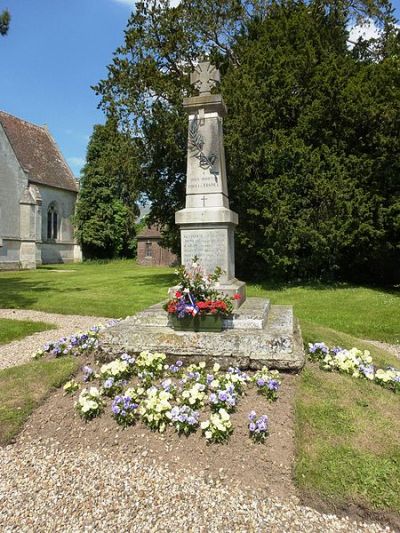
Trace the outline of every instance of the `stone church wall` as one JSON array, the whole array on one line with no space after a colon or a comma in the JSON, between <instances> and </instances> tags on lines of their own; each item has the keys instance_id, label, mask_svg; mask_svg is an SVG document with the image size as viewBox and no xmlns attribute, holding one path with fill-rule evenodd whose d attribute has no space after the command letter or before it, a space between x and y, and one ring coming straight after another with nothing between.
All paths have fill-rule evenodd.
<instances>
[{"instance_id":1,"label":"stone church wall","mask_svg":"<svg viewBox=\"0 0 400 533\"><path fill-rule=\"evenodd\" d=\"M39 190L42 198L42 237L41 254L43 263L65 263L79 261L81 260L80 250L75 241L73 235L72 217L74 213L77 195L73 192L46 186L38 185ZM57 224L58 228L56 240L48 238L47 231L48 226L47 222L49 207L54 206L57 213Z\"/></svg>"},{"instance_id":2,"label":"stone church wall","mask_svg":"<svg viewBox=\"0 0 400 533\"><path fill-rule=\"evenodd\" d=\"M1 125L0 126L0 234L0 269L12 269L19 268L20 252L20 210L19 202L24 190L28 184L28 180L19 163Z\"/></svg>"}]
</instances>

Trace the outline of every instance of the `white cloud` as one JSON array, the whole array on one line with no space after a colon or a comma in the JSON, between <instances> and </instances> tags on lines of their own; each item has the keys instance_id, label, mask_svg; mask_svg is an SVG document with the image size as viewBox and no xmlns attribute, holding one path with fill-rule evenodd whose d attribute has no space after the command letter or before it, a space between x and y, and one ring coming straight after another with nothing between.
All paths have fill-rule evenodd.
<instances>
[{"instance_id":1,"label":"white cloud","mask_svg":"<svg viewBox=\"0 0 400 533\"><path fill-rule=\"evenodd\" d=\"M134 7L135 1L136 0L113 0L114 2L126 5L132 8Z\"/></svg>"},{"instance_id":2,"label":"white cloud","mask_svg":"<svg viewBox=\"0 0 400 533\"><path fill-rule=\"evenodd\" d=\"M135 5L135 0L113 0L114 2L125 5L133 9ZM170 0L170 7L177 7L181 2L181 0Z\"/></svg>"},{"instance_id":3,"label":"white cloud","mask_svg":"<svg viewBox=\"0 0 400 533\"><path fill-rule=\"evenodd\" d=\"M375 39L379 38L382 32L374 23L372 20L369 20L363 24L353 26L350 30L349 35L350 47L351 49L361 36L365 40L375 38Z\"/></svg>"}]
</instances>

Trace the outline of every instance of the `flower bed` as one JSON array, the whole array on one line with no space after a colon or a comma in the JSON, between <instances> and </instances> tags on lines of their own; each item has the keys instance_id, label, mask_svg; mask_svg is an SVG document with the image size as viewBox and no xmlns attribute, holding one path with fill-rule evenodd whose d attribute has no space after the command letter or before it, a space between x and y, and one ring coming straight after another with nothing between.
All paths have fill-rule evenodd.
<instances>
[{"instance_id":1,"label":"flower bed","mask_svg":"<svg viewBox=\"0 0 400 533\"><path fill-rule=\"evenodd\" d=\"M114 421L123 427L133 425L139 419L153 431L164 432L167 427L173 427L178 434L189 435L201 428L202 434L209 443L226 441L233 431L231 416L248 387L257 387L256 381L238 368L230 368L223 372L218 364L210 368L203 362L185 367L180 360L171 365L165 364L165 354L142 352L135 359L124 353L113 361L103 365L98 369L85 365L82 370L82 385L89 381L98 382L99 386L83 389L75 403L76 410L83 419L88 421L102 414L109 404ZM263 442L267 435L268 423L263 430L263 421L267 420L266 415L262 415L257 426L257 439L253 431L249 431L249 435L256 441ZM66 394L72 395L79 394L80 384L72 379L64 388ZM279 373L264 368L259 372L263 377L280 382ZM277 399L277 389L266 397L272 401Z\"/></svg>"},{"instance_id":2,"label":"flower bed","mask_svg":"<svg viewBox=\"0 0 400 533\"><path fill-rule=\"evenodd\" d=\"M400 370L393 367L379 368L374 364L372 357L369 351L362 351L356 348L353 348L349 350L338 347L329 348L325 343L321 342L313 343L308 344L309 357L311 360L319 363L321 369L328 371L338 371L342 373L348 374L355 378L367 379L396 393L400 393Z\"/></svg>"}]
</instances>

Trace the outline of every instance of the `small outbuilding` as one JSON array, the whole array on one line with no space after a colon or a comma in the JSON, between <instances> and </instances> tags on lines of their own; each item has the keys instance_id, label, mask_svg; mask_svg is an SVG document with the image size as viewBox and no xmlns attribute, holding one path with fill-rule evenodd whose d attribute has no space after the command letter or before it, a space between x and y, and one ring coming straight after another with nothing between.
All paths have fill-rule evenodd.
<instances>
[{"instance_id":1,"label":"small outbuilding","mask_svg":"<svg viewBox=\"0 0 400 533\"><path fill-rule=\"evenodd\" d=\"M141 265L150 266L172 266L177 264L177 257L170 249L161 246L161 241L162 239L161 232L158 226L154 225L146 228L137 235L137 263Z\"/></svg>"}]
</instances>

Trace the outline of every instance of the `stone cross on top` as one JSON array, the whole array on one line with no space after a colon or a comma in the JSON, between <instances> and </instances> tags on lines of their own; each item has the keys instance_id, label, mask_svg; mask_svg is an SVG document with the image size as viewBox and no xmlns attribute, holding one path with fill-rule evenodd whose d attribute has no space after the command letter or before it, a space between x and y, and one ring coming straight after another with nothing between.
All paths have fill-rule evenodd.
<instances>
[{"instance_id":1,"label":"stone cross on top","mask_svg":"<svg viewBox=\"0 0 400 533\"><path fill-rule=\"evenodd\" d=\"M191 73L190 77L190 81L194 88L198 90L200 95L207 95L211 94L211 89L215 87L218 82L220 82L220 73L218 69L213 65L206 61L204 62L200 62L195 68L194 72Z\"/></svg>"}]
</instances>

